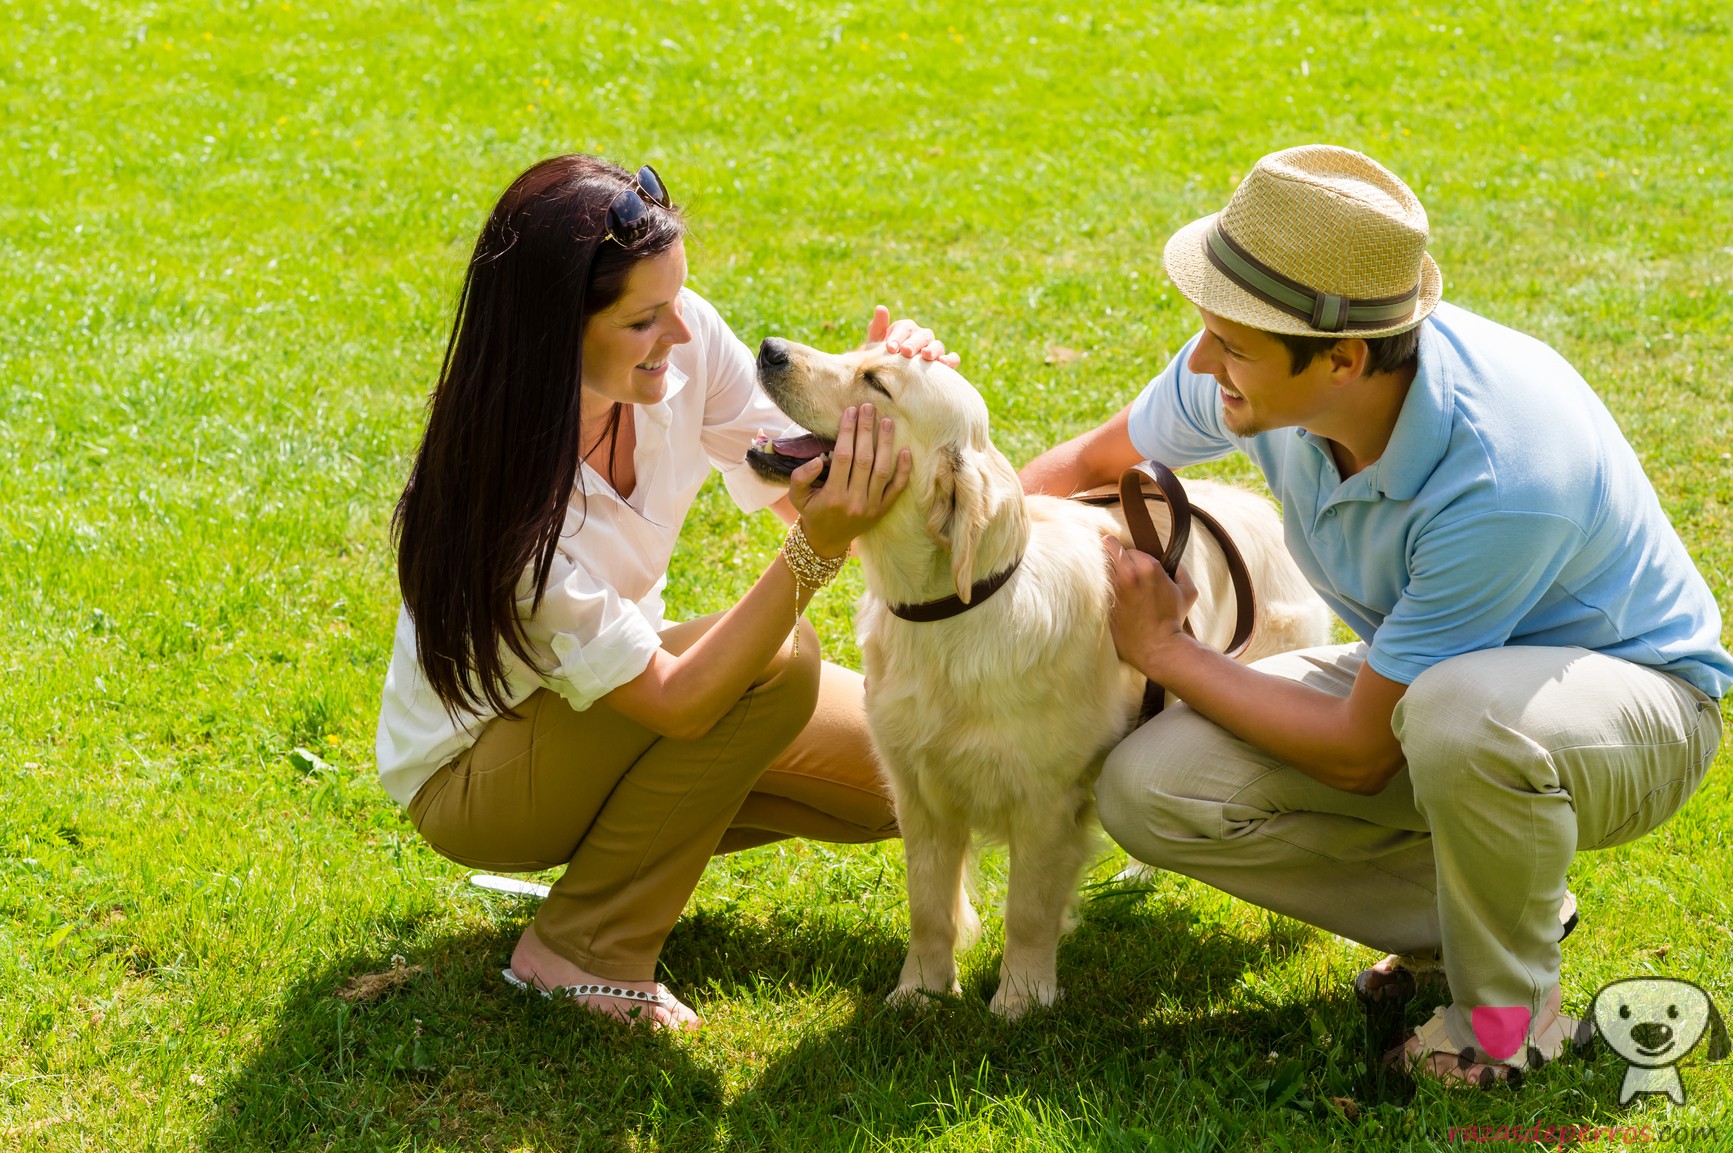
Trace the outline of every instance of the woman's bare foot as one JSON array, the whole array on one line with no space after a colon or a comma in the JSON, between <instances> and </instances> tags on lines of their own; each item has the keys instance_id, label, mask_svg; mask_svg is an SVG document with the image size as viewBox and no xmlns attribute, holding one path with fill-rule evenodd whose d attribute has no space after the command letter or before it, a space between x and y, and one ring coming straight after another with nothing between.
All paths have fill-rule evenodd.
<instances>
[{"instance_id":1,"label":"woman's bare foot","mask_svg":"<svg viewBox=\"0 0 1733 1153\"><path fill-rule=\"evenodd\" d=\"M597 1013L656 1028L696 1029L703 1023L699 1016L655 981L618 981L592 974L556 953L538 938L532 925L526 928L514 950L511 965L513 975L530 987L555 992L578 986L596 985L662 995L661 1002L655 1004L600 994L570 995L572 999Z\"/></svg>"}]
</instances>

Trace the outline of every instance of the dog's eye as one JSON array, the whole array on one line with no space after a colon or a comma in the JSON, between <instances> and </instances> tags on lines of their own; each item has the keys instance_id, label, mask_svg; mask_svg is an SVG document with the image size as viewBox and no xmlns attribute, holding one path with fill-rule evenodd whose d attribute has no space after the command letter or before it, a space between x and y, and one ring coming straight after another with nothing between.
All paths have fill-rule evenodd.
<instances>
[{"instance_id":1,"label":"dog's eye","mask_svg":"<svg viewBox=\"0 0 1733 1153\"><path fill-rule=\"evenodd\" d=\"M1672 1019L1677 1019L1679 1015L1679 1011L1676 1005L1670 1005L1668 1009L1668 1016Z\"/></svg>"},{"instance_id":2,"label":"dog's eye","mask_svg":"<svg viewBox=\"0 0 1733 1153\"><path fill-rule=\"evenodd\" d=\"M1628 1005L1621 1004L1619 1014L1621 1018L1627 1019L1632 1015Z\"/></svg>"},{"instance_id":3,"label":"dog's eye","mask_svg":"<svg viewBox=\"0 0 1733 1153\"><path fill-rule=\"evenodd\" d=\"M869 370L864 373L862 378L864 383L869 387L888 397L890 396L888 389L882 384L878 376L875 372Z\"/></svg>"}]
</instances>

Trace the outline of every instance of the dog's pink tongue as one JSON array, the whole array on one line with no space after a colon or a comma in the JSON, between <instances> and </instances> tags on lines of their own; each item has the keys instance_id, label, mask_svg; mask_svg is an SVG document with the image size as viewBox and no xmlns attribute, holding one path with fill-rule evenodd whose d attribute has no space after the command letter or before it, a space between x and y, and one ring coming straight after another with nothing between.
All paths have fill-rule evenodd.
<instances>
[{"instance_id":1,"label":"dog's pink tongue","mask_svg":"<svg viewBox=\"0 0 1733 1153\"><path fill-rule=\"evenodd\" d=\"M773 451L781 455L798 459L810 459L830 450L834 447L832 442L826 441L816 436L808 434L800 436L771 441L770 446Z\"/></svg>"},{"instance_id":2,"label":"dog's pink tongue","mask_svg":"<svg viewBox=\"0 0 1733 1153\"><path fill-rule=\"evenodd\" d=\"M1526 1006L1503 1007L1482 1006L1472 1009L1471 1019L1474 1035L1482 1050L1495 1060L1505 1060L1517 1052L1526 1036L1531 1020L1531 1010Z\"/></svg>"}]
</instances>

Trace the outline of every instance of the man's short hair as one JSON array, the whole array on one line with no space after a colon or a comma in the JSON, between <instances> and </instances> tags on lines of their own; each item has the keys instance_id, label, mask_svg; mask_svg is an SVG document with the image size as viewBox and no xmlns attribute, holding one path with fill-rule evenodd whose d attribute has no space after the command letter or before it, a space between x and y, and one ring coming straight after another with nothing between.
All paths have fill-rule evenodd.
<instances>
[{"instance_id":1,"label":"man's short hair","mask_svg":"<svg viewBox=\"0 0 1733 1153\"><path fill-rule=\"evenodd\" d=\"M1368 348L1368 358L1365 371L1367 375L1395 372L1417 361L1420 325L1388 336L1364 338ZM1280 340L1290 354L1291 375L1297 375L1346 337L1294 335L1276 332L1274 336Z\"/></svg>"}]
</instances>

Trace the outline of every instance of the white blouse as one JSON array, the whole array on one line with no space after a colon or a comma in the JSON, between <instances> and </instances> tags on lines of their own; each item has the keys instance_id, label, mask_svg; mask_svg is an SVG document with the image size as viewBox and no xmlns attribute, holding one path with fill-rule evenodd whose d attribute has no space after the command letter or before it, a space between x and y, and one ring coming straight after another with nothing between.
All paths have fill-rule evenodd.
<instances>
[{"instance_id":1,"label":"white blouse","mask_svg":"<svg viewBox=\"0 0 1733 1153\"><path fill-rule=\"evenodd\" d=\"M543 599L531 616L531 572L526 567L517 592L528 644L542 669L531 669L502 645L508 701L514 707L545 686L580 711L641 673L659 646L658 632L666 626L662 593L678 530L712 468L720 470L732 499L747 513L769 507L785 490L760 480L743 461L759 429L781 436L791 424L757 386L754 357L706 300L683 288L683 313L693 340L671 349L666 396L658 404L634 406L636 486L629 505L587 462L581 466L581 488L574 489ZM492 714L465 713L454 722L423 677L409 614L400 609L375 740L380 783L404 806L441 765L471 747Z\"/></svg>"}]
</instances>

